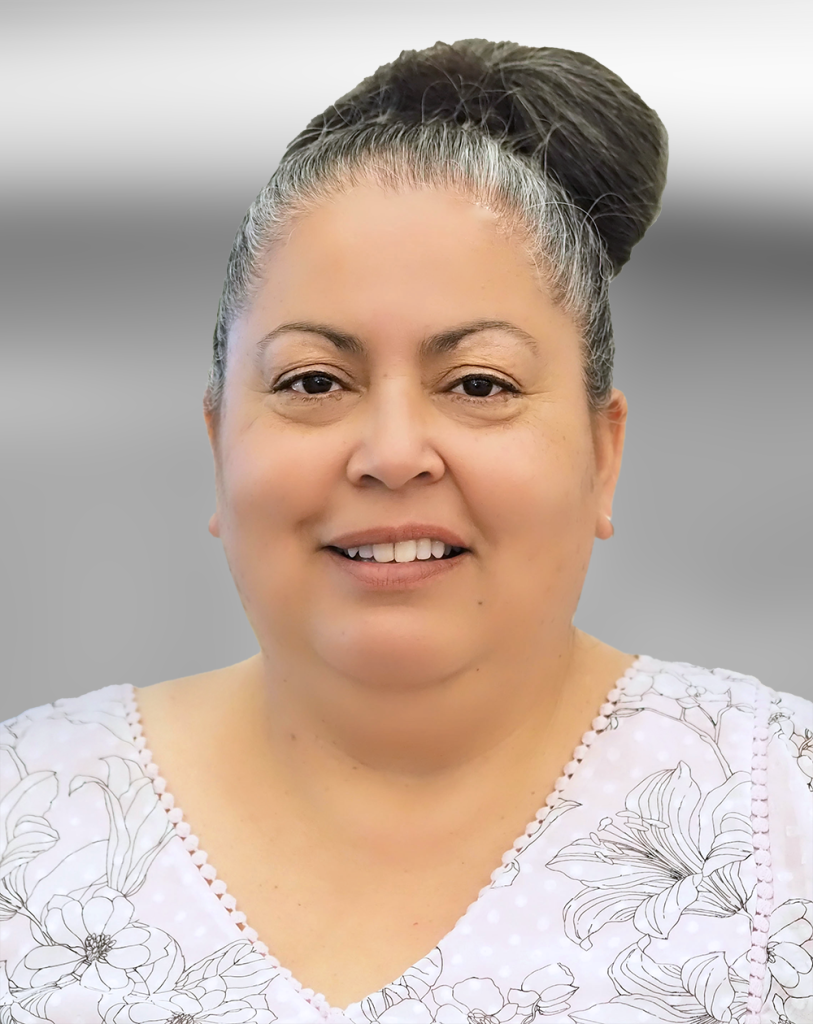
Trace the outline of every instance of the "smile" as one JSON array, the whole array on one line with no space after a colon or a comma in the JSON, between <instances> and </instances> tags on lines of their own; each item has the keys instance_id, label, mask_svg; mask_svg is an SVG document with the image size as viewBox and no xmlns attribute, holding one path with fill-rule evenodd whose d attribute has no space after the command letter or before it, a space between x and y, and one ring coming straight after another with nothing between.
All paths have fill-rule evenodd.
<instances>
[{"instance_id":1,"label":"smile","mask_svg":"<svg viewBox=\"0 0 813 1024\"><path fill-rule=\"evenodd\" d=\"M434 561L448 559L460 555L468 549L447 544L442 541L427 538L416 540L409 540L392 543L371 544L348 548L332 547L330 548L348 559L365 562L388 563L410 563L416 561Z\"/></svg>"},{"instance_id":2,"label":"smile","mask_svg":"<svg viewBox=\"0 0 813 1024\"><path fill-rule=\"evenodd\" d=\"M333 565L346 578L353 578L355 584L378 592L391 590L398 591L409 590L429 584L437 578L454 573L469 562L472 556L470 550L463 548L448 548L444 544L444 553L439 557L430 554L430 558L419 558L417 554L408 561L396 561L395 556L388 560L376 560L375 556L361 557L359 550L351 557L348 550L329 545L323 549ZM386 549L394 545L380 545ZM410 543L416 545L415 541L398 543Z\"/></svg>"}]
</instances>

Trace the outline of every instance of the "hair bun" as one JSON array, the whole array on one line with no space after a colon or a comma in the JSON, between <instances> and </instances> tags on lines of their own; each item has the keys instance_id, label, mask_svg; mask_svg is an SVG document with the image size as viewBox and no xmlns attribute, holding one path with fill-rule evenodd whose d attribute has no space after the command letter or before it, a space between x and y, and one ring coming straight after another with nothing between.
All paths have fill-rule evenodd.
<instances>
[{"instance_id":1,"label":"hair bun","mask_svg":"<svg viewBox=\"0 0 813 1024\"><path fill-rule=\"evenodd\" d=\"M422 51L403 51L396 60L383 66L312 121L288 149L298 148L319 134L351 125L388 122L425 123L437 120L482 128L512 151L537 162L541 170L563 187L575 204L590 215L603 240L615 273L628 261L631 250L657 216L666 179L667 133L656 113L612 71L583 53L555 48L536 48L508 42L469 39L450 44L440 42Z\"/></svg>"}]
</instances>

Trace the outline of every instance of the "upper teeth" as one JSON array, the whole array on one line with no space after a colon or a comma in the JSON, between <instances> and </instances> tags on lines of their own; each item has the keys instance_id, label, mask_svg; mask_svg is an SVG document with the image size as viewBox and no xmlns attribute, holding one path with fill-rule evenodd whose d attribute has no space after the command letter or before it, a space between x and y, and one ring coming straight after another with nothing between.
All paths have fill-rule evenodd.
<instances>
[{"instance_id":1,"label":"upper teeth","mask_svg":"<svg viewBox=\"0 0 813 1024\"><path fill-rule=\"evenodd\" d=\"M410 540L393 543L386 543L366 545L344 549L349 557L353 559L357 554L362 558L373 559L377 562L408 562L429 559L430 557L441 558L450 553L452 547L439 540L423 538L418 540Z\"/></svg>"}]
</instances>

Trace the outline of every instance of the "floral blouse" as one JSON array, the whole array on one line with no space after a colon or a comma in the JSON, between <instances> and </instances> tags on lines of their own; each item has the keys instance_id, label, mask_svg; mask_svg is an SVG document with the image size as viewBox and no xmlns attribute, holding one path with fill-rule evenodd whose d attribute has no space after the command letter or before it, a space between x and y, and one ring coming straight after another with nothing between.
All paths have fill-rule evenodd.
<instances>
[{"instance_id":1,"label":"floral blouse","mask_svg":"<svg viewBox=\"0 0 813 1024\"><path fill-rule=\"evenodd\" d=\"M248 924L173 800L144 742L133 687L119 684L27 711L0 726L0 1024L259 1024L327 1021L348 1024L629 1024L636 1022L679 1024L813 1023L813 704L792 694L775 692L750 676L643 656L620 678L547 800L452 930L426 956L388 986L343 1009L298 983Z\"/></svg>"}]
</instances>

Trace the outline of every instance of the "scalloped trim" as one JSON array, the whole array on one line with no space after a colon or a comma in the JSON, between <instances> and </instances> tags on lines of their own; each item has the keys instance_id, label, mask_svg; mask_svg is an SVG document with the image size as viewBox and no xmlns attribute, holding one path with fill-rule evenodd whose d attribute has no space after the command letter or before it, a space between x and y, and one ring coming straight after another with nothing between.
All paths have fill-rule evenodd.
<instances>
[{"instance_id":1,"label":"scalloped trim","mask_svg":"<svg viewBox=\"0 0 813 1024\"><path fill-rule=\"evenodd\" d=\"M593 719L590 729L582 737L581 742L575 749L572 759L565 766L562 773L555 782L553 789L546 798L545 805L536 812L535 819L527 825L524 833L515 840L510 850L503 854L501 866L495 869L491 875L491 883L497 882L503 874L508 865L512 863L536 837L547 817L563 798L563 794L570 780L577 771L597 737L607 728L627 685L642 669L642 663L659 664L656 660L640 654L609 692L605 702L601 705L598 716ZM469 909L494 885L490 884L482 888L479 895Z\"/></svg>"},{"instance_id":2,"label":"scalloped trim","mask_svg":"<svg viewBox=\"0 0 813 1024\"><path fill-rule=\"evenodd\" d=\"M165 810L176 835L180 838L192 861L232 921L257 951L269 959L273 966L279 969L280 975L291 983L295 990L311 1002L327 1020L326 1010L330 1009L325 999L323 1008L319 1004L319 995L308 998L308 992L293 977L290 971L271 955L267 947L259 938L255 929L248 925L245 913L237 909L236 899L230 894L224 881L218 877L216 869L208 861L208 855L200 848L198 838L193 833L180 808L176 804L147 746L134 686L127 684L128 696L125 702L127 719L138 758L146 776L152 780L153 788Z\"/></svg>"},{"instance_id":3,"label":"scalloped trim","mask_svg":"<svg viewBox=\"0 0 813 1024\"><path fill-rule=\"evenodd\" d=\"M753 831L753 843L757 882L756 887L757 896L751 936L749 986L746 1007L746 1024L759 1024L764 1001L764 988L767 958L767 945L774 897L769 830L769 814L767 780L767 748L769 733L770 698L766 688L757 682L756 689L751 774L751 820Z\"/></svg>"},{"instance_id":4,"label":"scalloped trim","mask_svg":"<svg viewBox=\"0 0 813 1024\"><path fill-rule=\"evenodd\" d=\"M297 994L317 1010L326 1022L345 1020L345 1011L328 1003L324 995L304 986L270 953L266 944L261 941L255 929L248 925L245 913L238 910L236 901L200 846L181 810L176 804L147 746L134 685L125 683L128 696L125 702L127 719L138 758L146 776L152 780L153 787L174 829L201 875L237 927L258 952L267 957ZM534 838L552 809L563 799L562 794L598 736L606 729L628 683L640 673L644 664L661 664L657 660L645 655L640 655L615 683L574 753L535 817L503 856L501 865L491 873L492 884L499 877L508 863L514 861ZM446 936L451 935L466 918L483 896L494 887L491 883L483 887ZM379 992L374 992L347 1007L354 1007ZM762 948L764 973L766 930ZM767 710L765 716L765 742L767 742ZM767 818L767 798L764 818Z\"/></svg>"}]
</instances>

